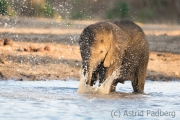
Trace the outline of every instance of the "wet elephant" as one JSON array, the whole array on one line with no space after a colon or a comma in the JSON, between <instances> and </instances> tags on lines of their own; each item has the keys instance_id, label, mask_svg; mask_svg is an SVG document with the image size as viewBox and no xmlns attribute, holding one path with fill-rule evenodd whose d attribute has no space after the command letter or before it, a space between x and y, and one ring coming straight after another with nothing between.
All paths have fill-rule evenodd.
<instances>
[{"instance_id":1,"label":"wet elephant","mask_svg":"<svg viewBox=\"0 0 180 120\"><path fill-rule=\"evenodd\" d=\"M141 28L133 22L129 20L119 20L121 21L107 22L101 22L93 24L85 28L80 36L79 42L81 55L82 59L82 66L83 76L87 76L85 80L87 85L93 86L98 79L100 84L107 82L108 78L112 75L115 70L116 72L116 77L113 77L113 81L111 84L109 92L114 91L116 86L118 82L122 83L126 80L132 80L132 85L134 92L143 93L145 81L147 66L149 57L149 53L148 44L146 40L145 35Z\"/></svg>"}]
</instances>

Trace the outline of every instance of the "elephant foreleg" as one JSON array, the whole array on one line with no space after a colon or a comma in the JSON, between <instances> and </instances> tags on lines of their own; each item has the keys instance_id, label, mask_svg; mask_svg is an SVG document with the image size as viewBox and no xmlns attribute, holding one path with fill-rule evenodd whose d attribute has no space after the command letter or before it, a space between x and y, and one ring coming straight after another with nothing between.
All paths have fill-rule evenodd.
<instances>
[{"instance_id":1,"label":"elephant foreleg","mask_svg":"<svg viewBox=\"0 0 180 120\"><path fill-rule=\"evenodd\" d=\"M101 84L101 89L102 87L101 92L101 93L105 94L109 94L111 92L115 91L115 86L116 88L117 83L115 84L114 82L118 77L119 70L117 68L117 70L113 67L115 66L111 66L107 68L106 67L105 78L104 77L105 81Z\"/></svg>"},{"instance_id":2,"label":"elephant foreleg","mask_svg":"<svg viewBox=\"0 0 180 120\"><path fill-rule=\"evenodd\" d=\"M118 84L117 80L114 80L111 86L111 88L110 92L115 92L117 84Z\"/></svg>"},{"instance_id":3,"label":"elephant foreleg","mask_svg":"<svg viewBox=\"0 0 180 120\"><path fill-rule=\"evenodd\" d=\"M92 86L96 83L98 75L98 72L96 71L94 71L92 75L92 79L91 80L90 86Z\"/></svg>"},{"instance_id":4,"label":"elephant foreleg","mask_svg":"<svg viewBox=\"0 0 180 120\"><path fill-rule=\"evenodd\" d=\"M105 80L106 68L102 65L104 64L101 64L99 70L99 87Z\"/></svg>"},{"instance_id":5,"label":"elephant foreleg","mask_svg":"<svg viewBox=\"0 0 180 120\"><path fill-rule=\"evenodd\" d=\"M92 75L91 84L89 85L93 86L96 82L98 79L98 74L99 76L99 85L100 87L101 83L103 83L105 79L105 75L106 71L105 66L104 68L103 63L102 63L99 65L98 66L96 70L97 71L94 71Z\"/></svg>"}]
</instances>

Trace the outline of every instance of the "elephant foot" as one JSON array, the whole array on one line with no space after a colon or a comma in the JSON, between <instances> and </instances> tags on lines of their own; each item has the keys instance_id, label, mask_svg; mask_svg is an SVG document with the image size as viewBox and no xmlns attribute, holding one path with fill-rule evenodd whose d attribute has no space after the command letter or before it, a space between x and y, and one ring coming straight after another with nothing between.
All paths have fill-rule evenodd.
<instances>
[{"instance_id":1,"label":"elephant foot","mask_svg":"<svg viewBox=\"0 0 180 120\"><path fill-rule=\"evenodd\" d=\"M134 89L133 93L141 93L139 94L144 93L144 85L136 85L138 86L133 86L133 91Z\"/></svg>"},{"instance_id":2,"label":"elephant foot","mask_svg":"<svg viewBox=\"0 0 180 120\"><path fill-rule=\"evenodd\" d=\"M115 92L116 91L116 87L118 83L118 81L116 79L111 86L111 92Z\"/></svg>"},{"instance_id":3,"label":"elephant foot","mask_svg":"<svg viewBox=\"0 0 180 120\"><path fill-rule=\"evenodd\" d=\"M116 86L112 85L111 84L111 88L110 92L115 92L116 88Z\"/></svg>"}]
</instances>

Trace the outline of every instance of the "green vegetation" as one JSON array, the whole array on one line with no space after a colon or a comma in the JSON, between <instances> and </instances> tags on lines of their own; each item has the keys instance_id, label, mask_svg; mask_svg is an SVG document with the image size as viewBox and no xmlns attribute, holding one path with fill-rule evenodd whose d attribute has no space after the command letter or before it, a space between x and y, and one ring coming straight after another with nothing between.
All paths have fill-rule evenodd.
<instances>
[{"instance_id":1,"label":"green vegetation","mask_svg":"<svg viewBox=\"0 0 180 120\"><path fill-rule=\"evenodd\" d=\"M33 4L32 5L30 9L31 12L29 14L30 16L43 17L48 17L53 18L58 16L58 13L54 10L52 5L50 4L49 0L46 0L45 2ZM32 8L34 9L31 9Z\"/></svg>"},{"instance_id":2,"label":"green vegetation","mask_svg":"<svg viewBox=\"0 0 180 120\"><path fill-rule=\"evenodd\" d=\"M110 1L104 0L0 0L0 16L3 15L13 16L17 15L21 16L42 17L57 18L64 19L62 18L69 19L79 20L86 19L120 19L125 18L132 19L135 21L145 22L162 21L175 21L179 23L180 15L180 0L172 0L174 1L166 0L114 0Z\"/></svg>"},{"instance_id":3,"label":"green vegetation","mask_svg":"<svg viewBox=\"0 0 180 120\"><path fill-rule=\"evenodd\" d=\"M43 16L48 17L55 17L56 12L53 8L49 3L50 2L46 1L45 6L43 9L43 14L44 12Z\"/></svg>"},{"instance_id":4,"label":"green vegetation","mask_svg":"<svg viewBox=\"0 0 180 120\"><path fill-rule=\"evenodd\" d=\"M139 18L141 22L145 22L147 20L145 19L150 20L154 19L155 15L154 11L149 8L145 8L145 9L139 12L138 14L138 18Z\"/></svg>"},{"instance_id":5,"label":"green vegetation","mask_svg":"<svg viewBox=\"0 0 180 120\"><path fill-rule=\"evenodd\" d=\"M114 7L114 8L109 10L109 12L108 10L106 16L108 19L123 18L127 18L129 15L129 7L127 3L119 1L117 1L117 2Z\"/></svg>"},{"instance_id":6,"label":"green vegetation","mask_svg":"<svg viewBox=\"0 0 180 120\"><path fill-rule=\"evenodd\" d=\"M72 19L76 19L80 20L84 18L83 17L82 13L81 13L77 11L72 11L71 16Z\"/></svg>"},{"instance_id":7,"label":"green vegetation","mask_svg":"<svg viewBox=\"0 0 180 120\"><path fill-rule=\"evenodd\" d=\"M8 4L8 0L0 0L0 15L4 15L15 16L16 14L16 12L20 15L27 16L45 17L50 17L52 18L60 16L58 14L53 8L51 4L50 0L46 0L43 2L35 4L30 3L32 2L27 1L27 3L22 6L19 3L19 9L15 11L16 10L11 9L11 7L9 3Z\"/></svg>"},{"instance_id":8,"label":"green vegetation","mask_svg":"<svg viewBox=\"0 0 180 120\"><path fill-rule=\"evenodd\" d=\"M87 6L91 3L89 1L91 0L72 0L72 4L71 15L71 19L81 20L87 18L87 14L88 14L90 10L89 11L89 6Z\"/></svg>"},{"instance_id":9,"label":"green vegetation","mask_svg":"<svg viewBox=\"0 0 180 120\"><path fill-rule=\"evenodd\" d=\"M0 15L6 15L8 12L8 4L7 0L0 0Z\"/></svg>"},{"instance_id":10,"label":"green vegetation","mask_svg":"<svg viewBox=\"0 0 180 120\"><path fill-rule=\"evenodd\" d=\"M0 0L0 15L4 15L15 16L16 14L14 10L12 10L7 0Z\"/></svg>"}]
</instances>

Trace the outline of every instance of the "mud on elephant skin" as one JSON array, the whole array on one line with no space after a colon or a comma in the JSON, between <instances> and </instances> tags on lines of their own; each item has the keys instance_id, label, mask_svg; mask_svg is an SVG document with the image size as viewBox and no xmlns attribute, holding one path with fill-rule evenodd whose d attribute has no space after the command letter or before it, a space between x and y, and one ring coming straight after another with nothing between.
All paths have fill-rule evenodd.
<instances>
[{"instance_id":1,"label":"mud on elephant skin","mask_svg":"<svg viewBox=\"0 0 180 120\"><path fill-rule=\"evenodd\" d=\"M83 77L87 85L92 86L99 80L99 86L103 85L106 86L110 86L105 88L109 89L107 93L114 91L116 86L118 82L122 83L126 80L132 80L132 85L134 92L143 93L145 81L147 66L149 57L149 53L148 44L146 40L145 35L141 28L130 20L119 20L121 21L107 22L101 22L93 24L85 28L80 36L79 42L81 55L82 59L82 66L83 76L86 76L86 78ZM116 71L116 77L112 77L113 71ZM108 78L113 78L112 82L108 85L105 83L109 83L110 79ZM82 79L82 74L79 78Z\"/></svg>"}]
</instances>

